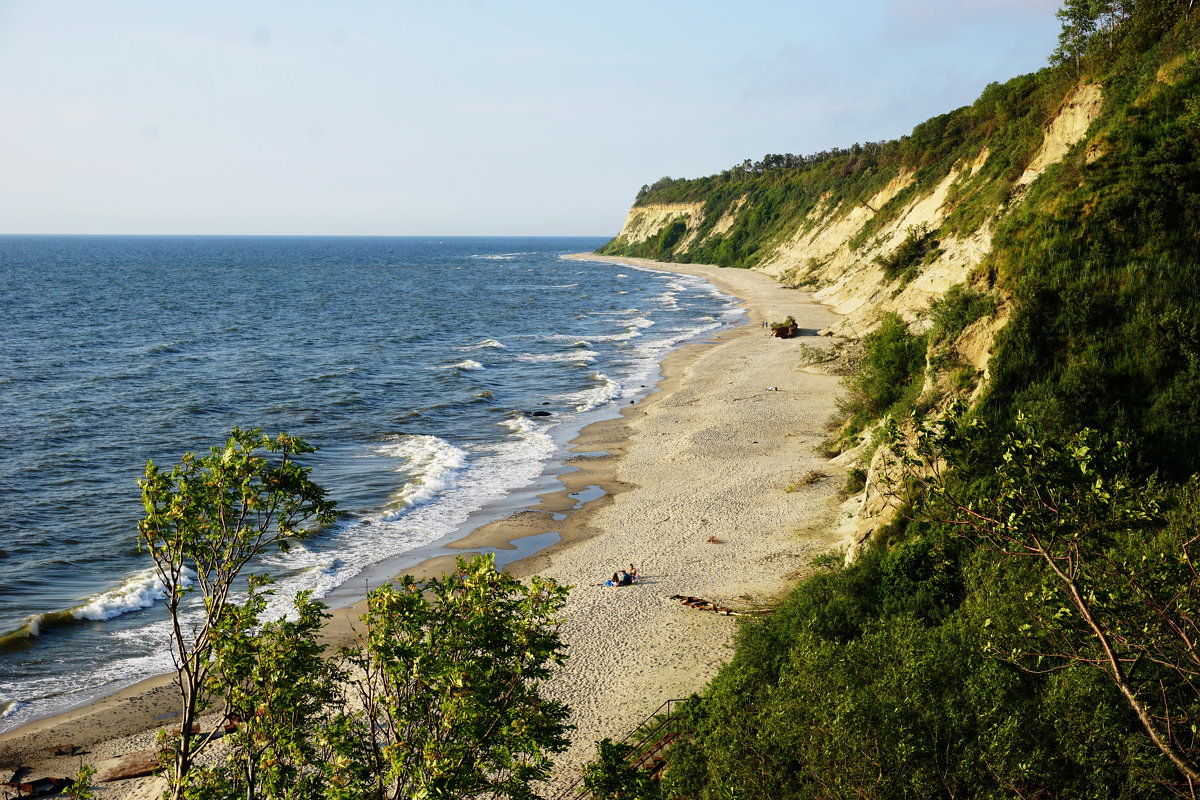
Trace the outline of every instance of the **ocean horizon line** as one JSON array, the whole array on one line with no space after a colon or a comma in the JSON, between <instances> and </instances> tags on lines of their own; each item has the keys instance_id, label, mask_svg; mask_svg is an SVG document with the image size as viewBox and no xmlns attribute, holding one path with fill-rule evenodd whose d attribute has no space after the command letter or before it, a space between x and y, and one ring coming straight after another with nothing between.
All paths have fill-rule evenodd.
<instances>
[{"instance_id":1,"label":"ocean horizon line","mask_svg":"<svg viewBox=\"0 0 1200 800\"><path fill-rule=\"evenodd\" d=\"M0 232L0 237L52 238L57 237L67 238L72 237L183 238L284 238L307 239L335 238L344 239L482 239L610 239L612 234L440 234L436 233L416 234L373 234L329 233L307 234L279 233L118 233L114 232L98 233L70 233Z\"/></svg>"}]
</instances>

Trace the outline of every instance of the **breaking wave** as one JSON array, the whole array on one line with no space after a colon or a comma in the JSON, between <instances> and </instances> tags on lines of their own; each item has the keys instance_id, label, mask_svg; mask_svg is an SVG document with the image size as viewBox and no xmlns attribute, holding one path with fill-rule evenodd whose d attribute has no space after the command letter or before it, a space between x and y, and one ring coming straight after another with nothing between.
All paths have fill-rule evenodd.
<instances>
[{"instance_id":1,"label":"breaking wave","mask_svg":"<svg viewBox=\"0 0 1200 800\"><path fill-rule=\"evenodd\" d=\"M492 338L488 338L472 344L463 346L458 349L463 350L469 350L489 348L497 348L502 349L508 347L504 343Z\"/></svg>"},{"instance_id":2,"label":"breaking wave","mask_svg":"<svg viewBox=\"0 0 1200 800\"><path fill-rule=\"evenodd\" d=\"M436 436L428 435L408 435L398 437L375 450L379 454L402 460L402 465L395 470L408 476L408 480L395 495L389 509L380 516L384 520L394 520L413 507L429 502L454 484L455 476L467 463L467 452Z\"/></svg>"}]
</instances>

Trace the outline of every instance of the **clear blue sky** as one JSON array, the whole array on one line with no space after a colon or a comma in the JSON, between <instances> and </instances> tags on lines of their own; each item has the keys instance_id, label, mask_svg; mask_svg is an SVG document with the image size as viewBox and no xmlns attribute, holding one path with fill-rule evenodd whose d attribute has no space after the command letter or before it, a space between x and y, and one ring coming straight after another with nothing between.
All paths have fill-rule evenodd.
<instances>
[{"instance_id":1,"label":"clear blue sky","mask_svg":"<svg viewBox=\"0 0 1200 800\"><path fill-rule=\"evenodd\" d=\"M922 120L972 101L987 83L1040 69L1056 44L1058 0L740 0L606 0L602 3L540 0L310 1L0 0L0 233L117 233L551 235L613 235L639 187L664 175L695 178L770 152L802 153L902 135Z\"/></svg>"}]
</instances>

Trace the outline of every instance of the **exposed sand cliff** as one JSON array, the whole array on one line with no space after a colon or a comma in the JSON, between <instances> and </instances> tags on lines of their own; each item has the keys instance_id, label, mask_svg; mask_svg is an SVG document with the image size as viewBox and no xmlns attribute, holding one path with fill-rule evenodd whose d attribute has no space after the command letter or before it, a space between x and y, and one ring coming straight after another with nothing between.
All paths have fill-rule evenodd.
<instances>
[{"instance_id":1,"label":"exposed sand cliff","mask_svg":"<svg viewBox=\"0 0 1200 800\"><path fill-rule=\"evenodd\" d=\"M795 231L754 268L785 284L813 290L813 297L842 316L828 332L854 339L872 331L886 312L897 313L919 332L929 325L925 316L932 303L957 284L971 284L990 249L996 221L1025 199L1030 184L1084 140L1103 105L1103 90L1097 83L1083 83L1074 88L1043 127L1043 141L1009 191L1007 204L991 210L990 216L969 236L939 230L991 155L987 148L960 162L936 185L916 191L897 213L891 213L868 237L863 235L884 207L913 186L917 179L914 173L900 173L870 199L837 202L827 199L795 223ZM674 248L679 255L712 237L729 231L742 215L754 213L753 201L743 194L701 237L704 221L704 203L634 206L618 238L631 243L647 241L678 219L686 220L687 233ZM869 539L871 533L894 513L887 500L870 478L866 490L845 503L839 532L843 542L851 551ZM952 345L960 362L971 367L979 377L972 394L976 398L988 382L990 357L995 338L1008 320L1008 308L1002 303L996 315L971 324ZM879 262L894 252L912 230L928 230L937 236L937 255L906 282L889 279ZM1087 143L1085 157L1090 160L1103 156L1103 142L1095 140ZM866 454L855 450L836 459L839 466L850 466ZM874 476L884 455L876 452L868 471Z\"/></svg>"},{"instance_id":2,"label":"exposed sand cliff","mask_svg":"<svg viewBox=\"0 0 1200 800\"><path fill-rule=\"evenodd\" d=\"M877 260L894 252L911 229L926 227L937 232L954 208L950 198L981 170L991 154L986 148L956 165L939 184L915 194L904 207L862 244L855 241L883 207L914 183L916 175L901 173L867 201L823 202L796 223L796 232L754 268L785 283L815 288L814 296L844 316L836 331L856 337L871 330L885 312L894 311L910 322L917 321L931 303L952 286L969 281L973 272L990 250L994 222L1024 197L1024 189L1083 140L1101 110L1104 95L1099 84L1085 82L1070 92L1043 130L1043 142L1014 186L1010 205L995 209L991 217L970 236L938 235L940 255L907 284L899 287L887 278ZM676 220L685 220L687 232L674 249L681 254L712 237L728 232L741 215L753 213L753 202L745 194L724 211L703 236L704 206L702 202L633 206L618 237L631 244L648 241ZM1091 143L1088 153L1101 152L1101 143Z\"/></svg>"}]
</instances>

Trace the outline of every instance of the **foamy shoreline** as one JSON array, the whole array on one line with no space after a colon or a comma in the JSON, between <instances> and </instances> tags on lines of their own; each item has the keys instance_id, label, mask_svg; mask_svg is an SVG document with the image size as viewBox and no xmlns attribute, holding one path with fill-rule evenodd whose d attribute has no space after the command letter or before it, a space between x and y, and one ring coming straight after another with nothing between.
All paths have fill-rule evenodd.
<instances>
[{"instance_id":1,"label":"foamy shoreline","mask_svg":"<svg viewBox=\"0 0 1200 800\"><path fill-rule=\"evenodd\" d=\"M513 538L555 530L563 541L509 567L516 575L543 574L575 586L568 602L563 633L572 657L547 690L573 707L574 745L560 760L557 783L569 783L600 737L621 736L664 701L699 690L725 659L734 627L732 619L690 610L669 599L674 593L700 596L732 606L751 607L777 598L814 555L832 546L837 476L786 493L794 478L811 470L833 471L813 450L834 407L838 378L798 369L799 341L820 347L827 339L774 340L758 324L792 314L804 329L825 328L837 317L801 292L785 289L760 272L580 255L581 260L606 260L703 277L740 299L749 312L747 325L719 333L713 342L685 347L666 358L658 391L617 418L584 428L572 450L607 455L577 459L580 469L563 476L564 490L547 495L530 509L483 527L456 545L462 547L504 546ZM67 775L78 769L79 757L51 758L45 749L71 743L87 748L90 763L140 747L154 735L136 733L157 727L174 706L167 678L156 678L93 704L0 735L0 767L20 762L38 774ZM646 577L636 586L622 590L597 586L605 576L632 561ZM152 779L112 784L108 797L151 797L157 790ZM330 637L343 642L357 611L352 607L340 613L331 627ZM574 511L572 494L592 485L603 488L605 496ZM448 560L435 559L414 572L441 572Z\"/></svg>"}]
</instances>

